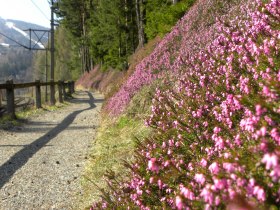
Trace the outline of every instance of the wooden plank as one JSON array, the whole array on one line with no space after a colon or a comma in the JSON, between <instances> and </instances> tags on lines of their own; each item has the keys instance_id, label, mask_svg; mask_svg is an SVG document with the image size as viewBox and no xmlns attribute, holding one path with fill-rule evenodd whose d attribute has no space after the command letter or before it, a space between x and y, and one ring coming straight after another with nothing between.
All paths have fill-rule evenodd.
<instances>
[{"instance_id":1,"label":"wooden plank","mask_svg":"<svg viewBox=\"0 0 280 210\"><path fill-rule=\"evenodd\" d=\"M0 89L6 89L7 88L7 84L0 84Z\"/></svg>"},{"instance_id":2,"label":"wooden plank","mask_svg":"<svg viewBox=\"0 0 280 210\"><path fill-rule=\"evenodd\" d=\"M41 82L40 85L43 86L48 86L52 84L57 85L60 83L58 82L53 82L55 83L49 82Z\"/></svg>"},{"instance_id":3,"label":"wooden plank","mask_svg":"<svg viewBox=\"0 0 280 210\"><path fill-rule=\"evenodd\" d=\"M36 86L36 82L31 82L29 83L23 83L13 84L14 89L27 88ZM52 84L57 85L60 83L58 82L53 82L55 83L49 82L43 82L39 84L42 86L48 86ZM0 89L7 89L5 88L10 87L10 85L4 84L0 84Z\"/></svg>"},{"instance_id":4,"label":"wooden plank","mask_svg":"<svg viewBox=\"0 0 280 210\"><path fill-rule=\"evenodd\" d=\"M14 88L16 89L25 88L34 87L36 84L36 82L33 82L29 83L24 83L18 84L14 84Z\"/></svg>"}]
</instances>

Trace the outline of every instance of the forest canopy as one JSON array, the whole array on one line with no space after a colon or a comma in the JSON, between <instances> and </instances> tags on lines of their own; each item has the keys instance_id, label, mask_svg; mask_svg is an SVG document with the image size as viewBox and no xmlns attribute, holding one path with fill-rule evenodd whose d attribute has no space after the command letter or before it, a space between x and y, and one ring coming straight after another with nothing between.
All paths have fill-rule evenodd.
<instances>
[{"instance_id":1,"label":"forest canopy","mask_svg":"<svg viewBox=\"0 0 280 210\"><path fill-rule=\"evenodd\" d=\"M58 72L67 67L75 75L92 69L94 65L101 65L103 70L109 67L122 70L128 68L128 57L134 53L138 49L144 46L146 42L158 36L162 36L171 30L172 26L180 19L189 7L193 4L195 0L105 0L101 1L97 0L83 0L79 1L71 0L57 0L54 4L55 12L59 22L59 26L56 31L56 48L63 49L64 53L59 49L59 59L56 63L56 68ZM74 73L72 71L81 71Z\"/></svg>"}]
</instances>

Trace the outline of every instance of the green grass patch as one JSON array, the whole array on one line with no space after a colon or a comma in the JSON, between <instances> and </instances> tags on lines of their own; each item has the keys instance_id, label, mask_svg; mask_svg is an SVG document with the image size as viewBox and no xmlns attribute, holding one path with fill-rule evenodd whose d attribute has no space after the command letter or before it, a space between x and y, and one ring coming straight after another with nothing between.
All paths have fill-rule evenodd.
<instances>
[{"instance_id":1,"label":"green grass patch","mask_svg":"<svg viewBox=\"0 0 280 210\"><path fill-rule=\"evenodd\" d=\"M113 120L108 117L104 119L100 126L96 137L92 145L92 149L82 182L84 193L82 200L80 202L81 209L87 209L91 203L98 200L101 193L99 189L106 188L106 183L103 178L107 171L112 170L116 177L120 177L124 178L128 171L123 165L123 161L131 162L133 160L135 144L135 138L142 139L150 135L151 129L145 126L143 120L130 117L127 115L123 115L116 119Z\"/></svg>"}]
</instances>

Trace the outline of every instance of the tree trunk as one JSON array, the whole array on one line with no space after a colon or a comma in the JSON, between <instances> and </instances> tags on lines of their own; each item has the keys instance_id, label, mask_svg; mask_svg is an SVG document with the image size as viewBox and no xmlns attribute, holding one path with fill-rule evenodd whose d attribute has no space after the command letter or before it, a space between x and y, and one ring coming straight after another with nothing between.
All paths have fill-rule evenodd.
<instances>
[{"instance_id":1,"label":"tree trunk","mask_svg":"<svg viewBox=\"0 0 280 210\"><path fill-rule=\"evenodd\" d=\"M144 18L145 14L143 0L135 0L136 14L136 19L138 30L138 47L136 48L141 48L143 47L145 42L144 25Z\"/></svg>"},{"instance_id":2,"label":"tree trunk","mask_svg":"<svg viewBox=\"0 0 280 210\"><path fill-rule=\"evenodd\" d=\"M173 5L174 4L178 3L178 0L171 0L173 1Z\"/></svg>"},{"instance_id":3,"label":"tree trunk","mask_svg":"<svg viewBox=\"0 0 280 210\"><path fill-rule=\"evenodd\" d=\"M84 65L85 67L84 62L84 56L83 47L82 45L80 49L81 61L81 74L85 73L84 72Z\"/></svg>"},{"instance_id":4,"label":"tree trunk","mask_svg":"<svg viewBox=\"0 0 280 210\"><path fill-rule=\"evenodd\" d=\"M128 4L127 0L125 0L125 27L126 31L125 36L125 47L124 52L125 50L124 54L127 55L128 53L128 42L129 36L128 21Z\"/></svg>"},{"instance_id":5,"label":"tree trunk","mask_svg":"<svg viewBox=\"0 0 280 210\"><path fill-rule=\"evenodd\" d=\"M121 58L122 54L122 37L121 26L120 17L118 17L118 21L119 33L119 58Z\"/></svg>"}]
</instances>

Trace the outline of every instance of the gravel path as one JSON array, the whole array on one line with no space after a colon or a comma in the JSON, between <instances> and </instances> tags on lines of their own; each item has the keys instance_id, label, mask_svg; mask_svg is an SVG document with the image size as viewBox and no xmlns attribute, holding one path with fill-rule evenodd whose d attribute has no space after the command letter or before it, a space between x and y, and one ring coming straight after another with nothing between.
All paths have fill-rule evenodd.
<instances>
[{"instance_id":1,"label":"gravel path","mask_svg":"<svg viewBox=\"0 0 280 210\"><path fill-rule=\"evenodd\" d=\"M99 120L99 113L103 100L100 94L80 91L76 93L70 105L55 111L47 111L28 120L23 126L17 127L7 131L0 130L0 210L7 210L56 209L76 209L75 204L77 200L83 194L80 184L80 180L88 154Z\"/></svg>"}]
</instances>

